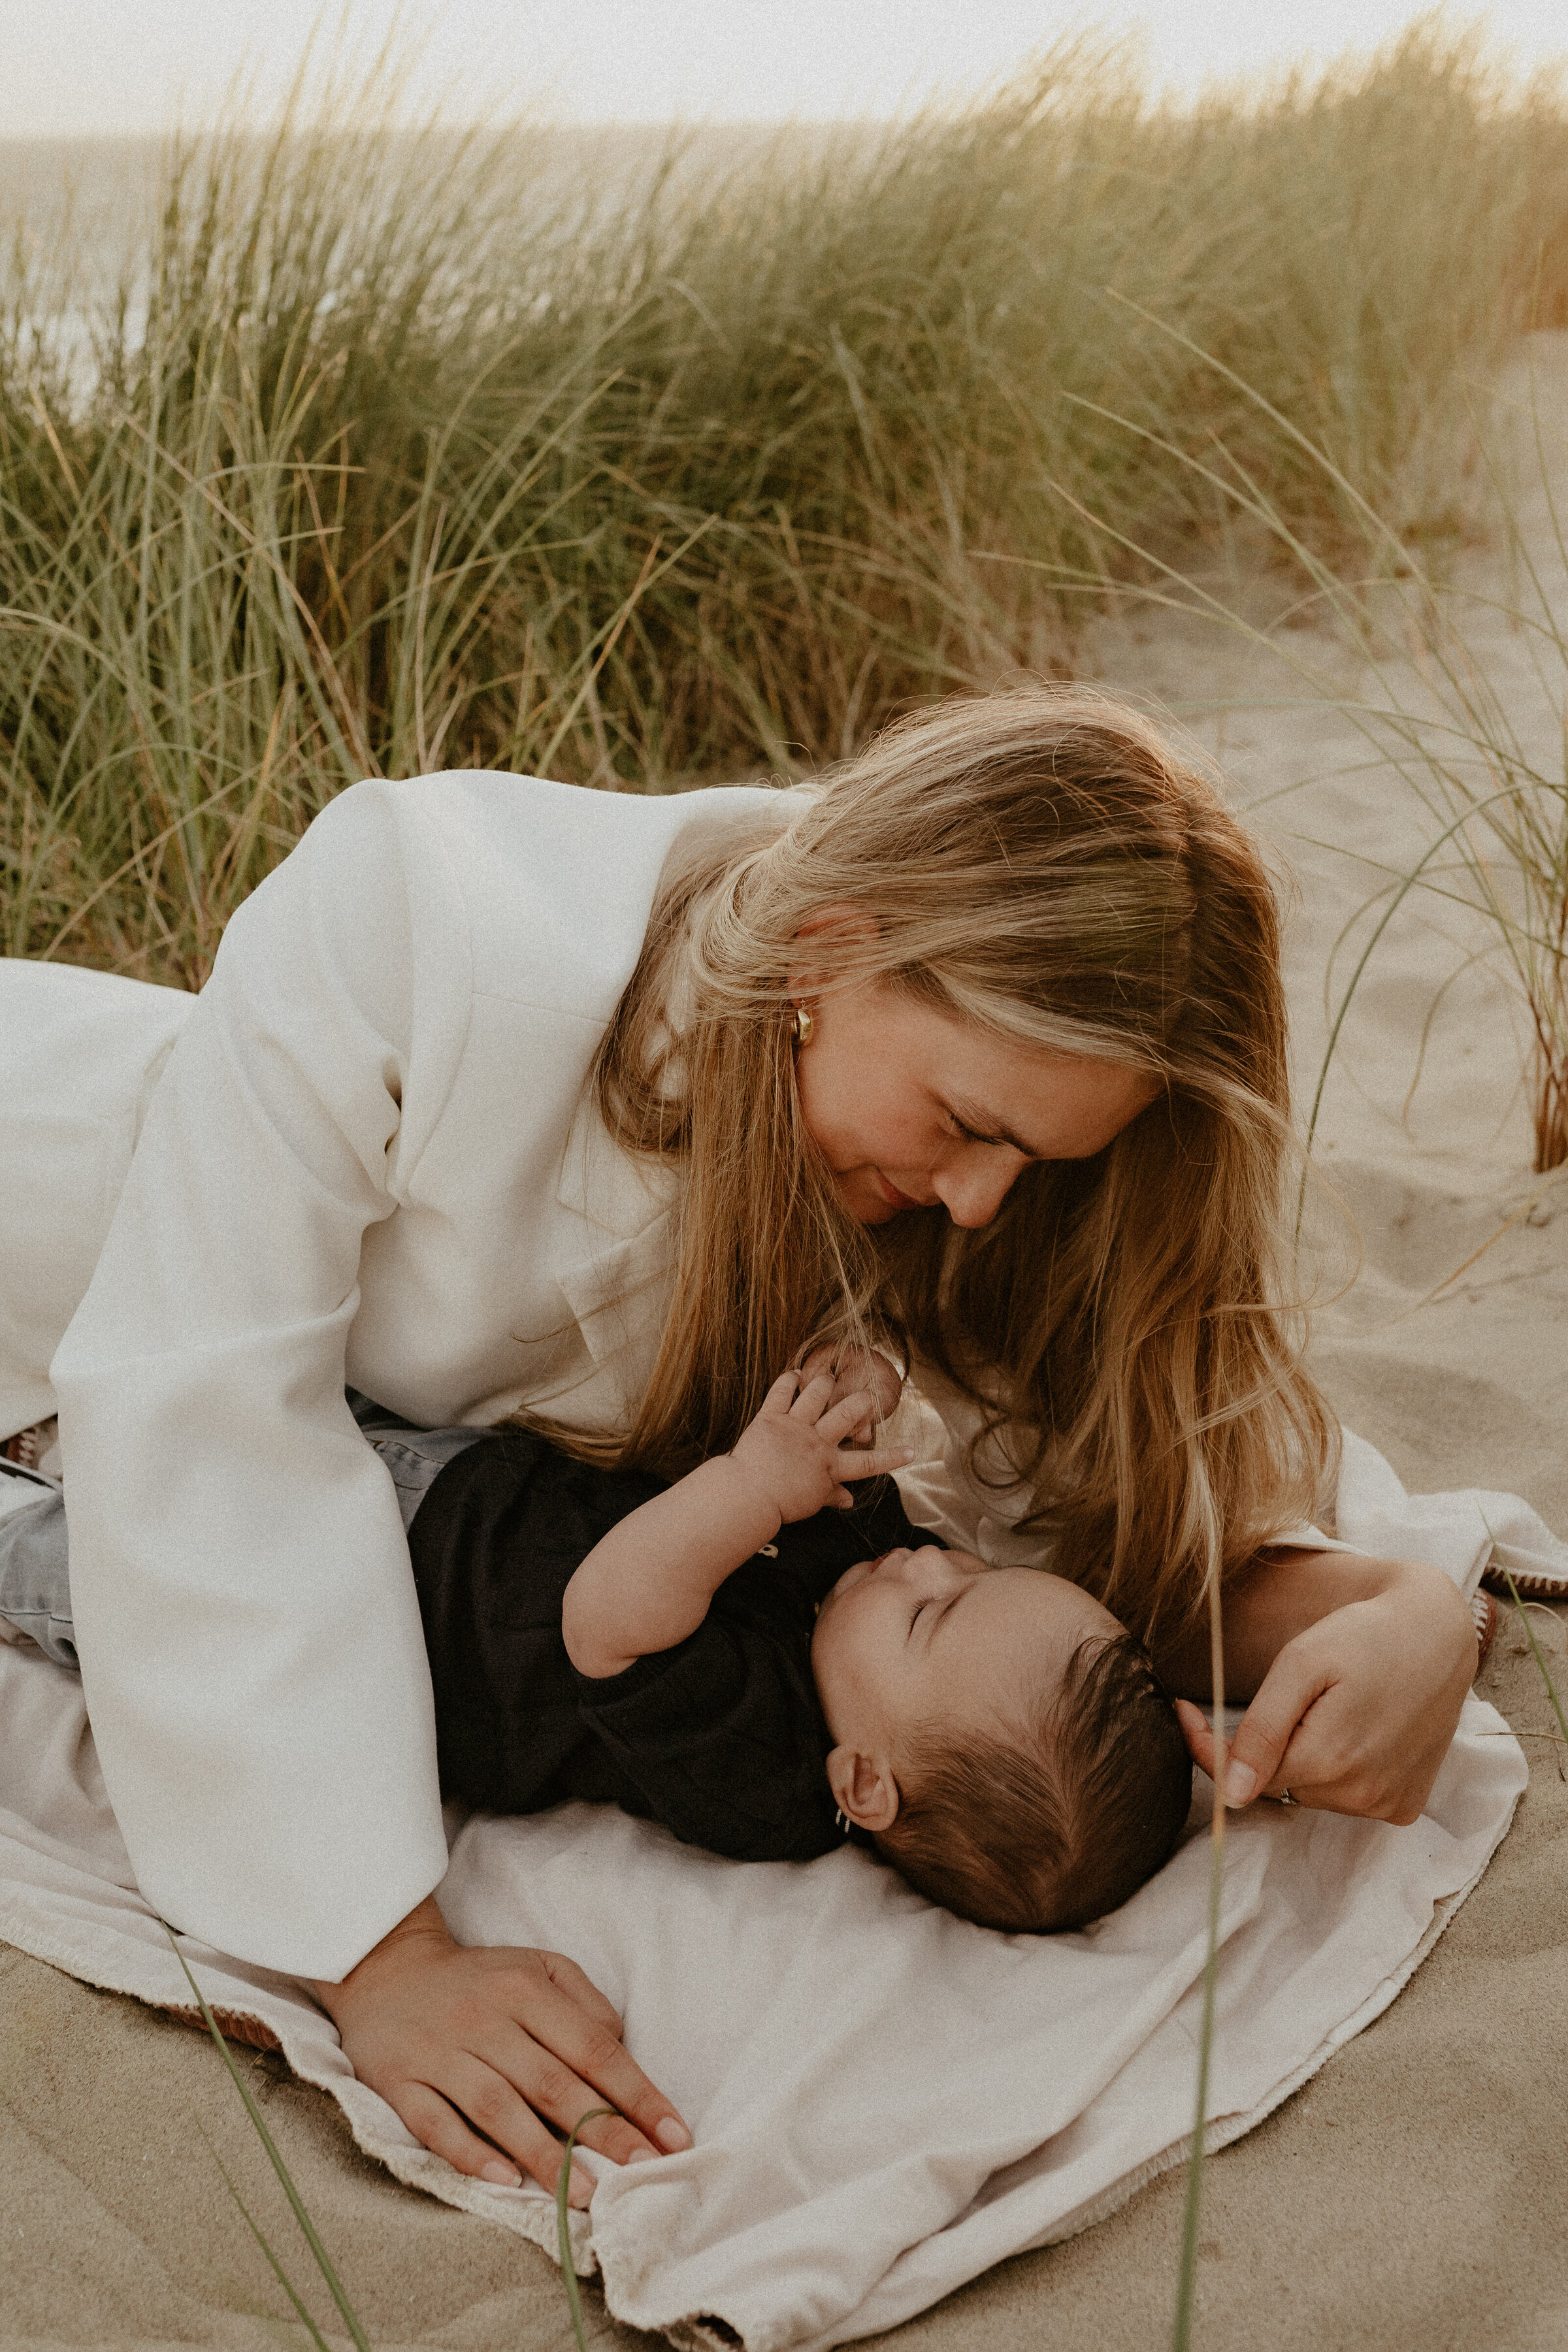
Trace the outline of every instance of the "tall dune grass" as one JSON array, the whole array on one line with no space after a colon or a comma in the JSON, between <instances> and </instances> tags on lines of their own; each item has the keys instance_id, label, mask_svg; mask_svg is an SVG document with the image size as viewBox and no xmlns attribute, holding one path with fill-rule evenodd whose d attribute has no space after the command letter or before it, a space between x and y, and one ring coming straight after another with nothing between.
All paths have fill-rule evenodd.
<instances>
[{"instance_id":1,"label":"tall dune grass","mask_svg":"<svg viewBox=\"0 0 1568 2352\"><path fill-rule=\"evenodd\" d=\"M199 985L228 914L330 795L355 776L490 763L636 790L834 759L911 701L1071 661L1076 606L1052 581L1119 567L1119 541L1165 553L1223 542L1229 518L1192 462L1222 441L1312 551L1330 562L1368 501L1405 540L1444 541L1468 527L1452 459L1465 393L1523 325L1568 320L1568 110L1549 89L1508 89L1472 45L1419 28L1372 66L1176 112L1152 108L1113 51L1065 47L970 111L824 140L760 136L723 169L675 143L662 166L574 185L544 133L394 132L391 88L307 85L268 138L235 127L171 155L157 235L116 301L76 302L67 279L25 257L12 263L0 323L0 947Z\"/></svg>"},{"instance_id":2,"label":"tall dune grass","mask_svg":"<svg viewBox=\"0 0 1568 2352\"><path fill-rule=\"evenodd\" d=\"M1409 865L1373 864L1370 893L1342 928L1324 975L1329 1033L1305 1129L1310 1155L1324 1094L1363 982L1406 902L1436 902L1460 914L1467 929L1450 979L1484 961L1505 983L1522 1012L1522 1081L1531 1110L1534 1173L1549 1177L1568 1166L1568 522L1560 501L1568 436L1543 415L1532 354L1525 400L1499 402L1490 429L1475 432L1474 447L1510 585L1468 565L1446 577L1426 561L1414 534L1390 525L1323 448L1300 436L1301 460L1317 467L1361 527L1359 562L1331 561L1318 552L1259 478L1221 444L1206 460L1164 446L1230 512L1253 550L1295 575L1284 619L1327 625L1327 639L1258 623L1226 581L1202 578L1144 549L1116 544L1152 575L1126 588L1127 598L1213 622L1278 658L1301 688L1301 709L1336 707L1363 739L1370 767L1406 792L1424 845ZM1414 1092L1447 982L1433 997L1411 1078ZM1094 572L1077 583L1092 597L1102 593ZM1260 405L1263 397L1237 382L1232 387ZM1497 1240L1535 1202L1500 1226ZM1347 689L1346 656L1359 675ZM1499 624L1511 657L1499 654Z\"/></svg>"}]
</instances>

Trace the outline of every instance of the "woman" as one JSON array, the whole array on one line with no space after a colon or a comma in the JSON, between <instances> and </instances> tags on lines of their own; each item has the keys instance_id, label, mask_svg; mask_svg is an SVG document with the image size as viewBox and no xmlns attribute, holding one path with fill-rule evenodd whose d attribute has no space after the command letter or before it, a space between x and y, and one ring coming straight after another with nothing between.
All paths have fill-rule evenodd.
<instances>
[{"instance_id":1,"label":"woman","mask_svg":"<svg viewBox=\"0 0 1568 2352\"><path fill-rule=\"evenodd\" d=\"M344 1381L419 1423L531 1419L599 1456L676 1471L732 1442L779 1367L824 1332L886 1332L974 1430L980 1476L1000 1459L1058 1560L1153 1634L1177 1689L1207 1693L1199 1605L1212 1574L1226 1578L1231 1687L1257 1698L1236 1750L1234 1794L1288 1784L1303 1801L1414 1819L1450 1738L1475 1658L1468 1618L1444 1578L1413 1568L1394 1592L1349 1557L1266 1551L1323 1493L1333 1434L1275 1304L1288 1087L1275 906L1257 853L1212 793L1133 713L1083 693L1034 691L949 705L898 729L816 792L725 791L646 801L488 774L361 785L340 798L236 917L199 1002L49 967L7 966L7 1293L21 1303L0 1332L0 1429L58 1410L69 1495L76 1633L106 1782L146 1897L193 1935L316 1982L358 2072L460 2170L552 2179L559 2126L608 2100L620 2113L585 2136L620 2161L687 2142L683 2126L623 2050L609 2006L558 1956L458 1950L432 1901L445 1866L425 1654L395 1499L344 1402Z\"/></svg>"}]
</instances>

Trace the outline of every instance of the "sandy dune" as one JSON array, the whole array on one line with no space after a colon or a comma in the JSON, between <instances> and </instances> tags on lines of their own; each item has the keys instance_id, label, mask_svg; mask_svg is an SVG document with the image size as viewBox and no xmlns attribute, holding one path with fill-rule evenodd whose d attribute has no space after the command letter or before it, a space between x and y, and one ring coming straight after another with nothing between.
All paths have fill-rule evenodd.
<instances>
[{"instance_id":1,"label":"sandy dune","mask_svg":"<svg viewBox=\"0 0 1568 2352\"><path fill-rule=\"evenodd\" d=\"M1529 1738L1532 1783L1496 1864L1433 1957L1386 2015L1206 2177L1197 2340L1208 2352L1554 2350L1562 2343L1568 2251L1568 2148L1561 2091L1568 2074L1568 1788L1549 1739ZM1477 1484L1522 1492L1560 1532L1568 1526L1568 1182L1532 1180L1511 1000L1485 962L1468 965L1432 1021L1419 1087L1409 1093L1433 996L1481 942L1461 913L1428 899L1393 925L1360 996L1323 1102L1320 1157L1358 1221L1365 1261L1352 1290L1320 1316L1314 1358L1333 1402L1417 1489ZM275 2346L281 2300L216 2175L209 2140L282 2243L289 2226L214 2051L175 2024L8 1952L0 1954L0 2346ZM1288 947L1299 1066L1310 1099L1325 1034L1324 972L1336 935L1378 878L1420 854L1422 815L1408 789L1332 709L1268 708L1301 693L1278 658L1190 621L1151 615L1100 632L1094 658L1105 677L1182 710L1298 878ZM259 2057L250 2074L376 2347L560 2347L569 2333L555 2268L525 2244L402 2189L356 2156L336 2110ZM1143 2352L1166 2339L1176 2272L1184 2183L1170 2175L1078 2242L1006 2265L898 2334L910 2347ZM1506 619L1472 614L1474 655L1547 751L1560 725ZM1523 1732L1542 1734L1552 1720L1521 1633L1507 1624L1481 1687ZM1568 418L1568 338L1538 344L1538 397L1549 425ZM1524 463L1520 498L1531 547L1563 583L1542 484ZM1505 596L1510 569L1494 551L1463 558L1461 583ZM1365 691L1331 639L1299 627L1287 641ZM594 2341L637 2340L605 2320L588 2292ZM1550 1655L1564 1658L1563 1627L1538 1618Z\"/></svg>"},{"instance_id":2,"label":"sandy dune","mask_svg":"<svg viewBox=\"0 0 1568 2352\"><path fill-rule=\"evenodd\" d=\"M1314 1361L1343 1419L1378 1444L1411 1486L1489 1486L1523 1493L1555 1528L1568 1526L1568 1176L1533 1178L1528 1100L1521 1078L1522 1010L1488 928L1437 888L1407 898L1373 955L1342 1029L1319 1113L1316 1160L1353 1216L1363 1255L1358 1280L1316 1318ZM1330 1022L1373 919L1363 917L1335 957L1336 941L1375 890L1414 866L1437 829L1411 783L1375 756L1355 721L1329 705L1304 703L1303 670L1334 677L1346 699L1375 707L1393 696L1413 712L1436 707L1418 670L1392 652L1380 677L1347 657L1331 635L1302 625L1282 631L1280 656L1212 625L1163 614L1103 632L1097 647L1104 677L1176 710L1222 765L1237 806L1248 809L1291 877L1287 949L1298 1096L1305 1117L1318 1083ZM1544 773L1563 779L1568 667L1541 661L1538 637L1510 616L1543 609L1526 575L1531 566L1559 627L1568 632L1568 562L1558 544L1552 511L1568 522L1568 336L1542 336L1505 378L1491 440L1505 463L1522 545L1511 559L1497 546L1463 554L1456 567L1454 612L1468 654ZM1333 1218L1321 1200L1311 1223L1331 1243ZM1535 418L1547 469L1536 462Z\"/></svg>"}]
</instances>

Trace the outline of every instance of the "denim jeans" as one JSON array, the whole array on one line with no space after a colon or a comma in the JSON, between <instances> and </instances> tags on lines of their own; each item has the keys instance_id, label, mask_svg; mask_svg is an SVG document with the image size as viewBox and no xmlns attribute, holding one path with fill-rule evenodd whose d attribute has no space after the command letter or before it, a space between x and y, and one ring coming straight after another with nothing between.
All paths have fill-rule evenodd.
<instances>
[{"instance_id":1,"label":"denim jeans","mask_svg":"<svg viewBox=\"0 0 1568 2352\"><path fill-rule=\"evenodd\" d=\"M79 1670L70 1611L67 1535L63 1495L54 1482L0 1465L0 1619L34 1640L51 1660L74 1671Z\"/></svg>"},{"instance_id":2,"label":"denim jeans","mask_svg":"<svg viewBox=\"0 0 1568 2352\"><path fill-rule=\"evenodd\" d=\"M0 1620L29 1637L57 1664L79 1672L70 1602L67 1524L63 1493L53 1481L0 1465ZM423 1431L351 1390L347 1400L367 1441L381 1456L392 1476L405 1530L442 1467L486 1433L467 1426Z\"/></svg>"}]
</instances>

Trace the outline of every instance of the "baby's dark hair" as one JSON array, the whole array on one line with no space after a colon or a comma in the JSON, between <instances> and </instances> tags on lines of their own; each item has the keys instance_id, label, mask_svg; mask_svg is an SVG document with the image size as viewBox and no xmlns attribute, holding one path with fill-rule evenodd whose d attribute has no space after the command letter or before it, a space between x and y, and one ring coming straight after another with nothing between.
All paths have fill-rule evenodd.
<instances>
[{"instance_id":1,"label":"baby's dark hair","mask_svg":"<svg viewBox=\"0 0 1568 2352\"><path fill-rule=\"evenodd\" d=\"M1173 1706L1141 1642L1126 1631L1080 1642L1060 1681L1016 1743L969 1733L961 1749L937 1731L924 1736L900 1771L900 1813L876 1843L885 1857L926 1897L978 1924L1014 1932L1042 1933L1080 1927L1119 1907L1161 1867L1173 1853L1190 1809L1193 1766Z\"/></svg>"}]
</instances>

